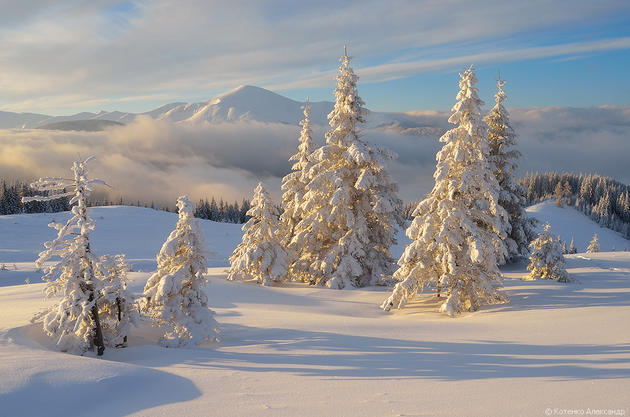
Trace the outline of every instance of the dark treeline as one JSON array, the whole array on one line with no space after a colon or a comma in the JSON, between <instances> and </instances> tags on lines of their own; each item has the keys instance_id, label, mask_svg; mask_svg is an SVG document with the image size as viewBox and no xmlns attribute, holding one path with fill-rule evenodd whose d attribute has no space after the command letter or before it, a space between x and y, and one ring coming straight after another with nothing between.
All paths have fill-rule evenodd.
<instances>
[{"instance_id":1,"label":"dark treeline","mask_svg":"<svg viewBox=\"0 0 630 417\"><path fill-rule=\"evenodd\" d=\"M578 174L550 172L546 173L529 173L518 182L527 189L527 195L528 203L533 204L551 198L555 199L557 205L571 205L586 214L602 226L620 232L625 238L630 238L630 187L612 179L595 174Z\"/></svg>"},{"instance_id":2,"label":"dark treeline","mask_svg":"<svg viewBox=\"0 0 630 417\"><path fill-rule=\"evenodd\" d=\"M0 214L40 213L45 212L58 212L70 210L69 199L66 197L44 202L36 202L22 203L22 197L27 197L35 195L37 193L29 187L28 183L16 182L10 184L3 180L0 190Z\"/></svg>"},{"instance_id":3,"label":"dark treeline","mask_svg":"<svg viewBox=\"0 0 630 417\"><path fill-rule=\"evenodd\" d=\"M30 188L28 182L17 181L12 183L2 180L0 190L0 215L30 213L51 213L69 211L71 207L69 203L71 197L65 197L43 202L36 201L23 203L21 198L32 196L39 193ZM167 211L173 211L168 207L159 208L153 203L147 203L138 201L132 202L125 202L121 197L118 201L111 200L105 196L100 197L95 195L88 199L88 206L105 206L118 205L135 206Z\"/></svg>"},{"instance_id":4,"label":"dark treeline","mask_svg":"<svg viewBox=\"0 0 630 417\"><path fill-rule=\"evenodd\" d=\"M208 199L200 200L194 213L195 217L219 222L234 223L244 223L251 217L246 214L251 206L249 200L244 199L240 205L236 201L231 204L227 203L220 199L218 203L213 197L209 202Z\"/></svg>"},{"instance_id":5,"label":"dark treeline","mask_svg":"<svg viewBox=\"0 0 630 417\"><path fill-rule=\"evenodd\" d=\"M626 238L630 238L630 187L612 179L595 174L579 174L549 172L545 173L529 173L518 182L526 188L528 203L533 204L553 197L558 205L571 205L584 213L603 226L619 232ZM0 215L10 214L55 212L70 211L69 198L56 199L51 201L22 203L22 198L36 194L29 188L28 183L19 181L11 183L2 180L0 190ZM250 207L250 201L245 199L241 202L228 203L221 199L200 199L195 212L195 217L219 222L236 223L244 223L250 218L246 214ZM175 211L168 207L158 207L153 203L123 201L122 198L116 201L104 197L98 198L94 197L88 202L90 206L122 205L143 207L167 211ZM413 211L419 202L415 201L403 205L403 218L411 220Z\"/></svg>"},{"instance_id":6,"label":"dark treeline","mask_svg":"<svg viewBox=\"0 0 630 417\"><path fill-rule=\"evenodd\" d=\"M44 202L34 202L22 203L22 197L29 197L37 193L29 187L29 182L18 181L10 183L2 179L0 190L0 215L31 213L50 213L61 212L70 210L69 202L70 198L66 197ZM213 197L209 203L207 199L199 201L195 213L195 217L221 222L236 223L243 223L250 218L246 214L250 207L249 200L244 199L240 205L236 202L229 204L220 199L218 203ZM157 207L154 202L149 203L138 201L125 201L121 198L113 201L105 196L92 196L88 201L88 206L104 206L119 205L143 207L166 211L176 211L169 207Z\"/></svg>"}]
</instances>

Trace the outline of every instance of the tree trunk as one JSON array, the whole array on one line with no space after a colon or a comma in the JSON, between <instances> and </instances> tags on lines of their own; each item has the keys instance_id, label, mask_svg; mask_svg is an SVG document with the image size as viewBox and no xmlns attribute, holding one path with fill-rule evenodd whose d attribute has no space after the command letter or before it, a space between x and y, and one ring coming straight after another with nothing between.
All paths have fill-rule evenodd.
<instances>
[{"instance_id":1,"label":"tree trunk","mask_svg":"<svg viewBox=\"0 0 630 417\"><path fill-rule=\"evenodd\" d=\"M95 302L91 309L91 313L94 324L94 333L93 342L97 349L97 355L102 356L104 352L105 348L103 338L102 330L99 317L97 304ZM94 292L92 289L89 300L92 301L94 297Z\"/></svg>"},{"instance_id":2,"label":"tree trunk","mask_svg":"<svg viewBox=\"0 0 630 417\"><path fill-rule=\"evenodd\" d=\"M97 355L102 356L105 349L99 315L97 303L95 300L95 293L92 281L94 277L93 267L89 258L83 259L87 264L87 277L84 275L86 279L86 287L89 292L89 301L94 303L91 309L91 315L94 323L93 334L93 343L97 350ZM89 239L86 239L87 241L86 253L91 253Z\"/></svg>"},{"instance_id":3,"label":"tree trunk","mask_svg":"<svg viewBox=\"0 0 630 417\"><path fill-rule=\"evenodd\" d=\"M92 340L93 345L97 348L97 352L98 356L102 356L105 348L104 345L102 330L99 316L98 311L98 307L96 302L93 303L95 304L91 307L90 312L91 317L94 324L92 330L93 335ZM93 302L95 297L94 290L92 284L88 284L87 282L83 282L80 286L83 291L88 293L88 302Z\"/></svg>"},{"instance_id":4,"label":"tree trunk","mask_svg":"<svg viewBox=\"0 0 630 417\"><path fill-rule=\"evenodd\" d=\"M118 297L116 298L117 308L117 316L119 323L122 319L122 312L121 301L120 297ZM123 344L120 346L124 347L127 342L127 337L126 334L123 338ZM115 347L119 347L118 345Z\"/></svg>"}]
</instances>

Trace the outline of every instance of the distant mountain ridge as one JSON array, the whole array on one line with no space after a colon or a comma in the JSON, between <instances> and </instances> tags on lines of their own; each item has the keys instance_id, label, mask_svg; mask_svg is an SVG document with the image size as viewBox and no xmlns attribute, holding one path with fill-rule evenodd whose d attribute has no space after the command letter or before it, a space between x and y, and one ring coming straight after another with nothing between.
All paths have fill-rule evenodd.
<instances>
[{"instance_id":1,"label":"distant mountain ridge","mask_svg":"<svg viewBox=\"0 0 630 417\"><path fill-rule=\"evenodd\" d=\"M174 102L166 104L147 112L141 113L128 113L117 111L100 111L96 113L84 112L66 116L52 116L34 113L17 113L0 111L0 128L8 129L19 128L36 128L63 122L90 120L104 120L126 124L130 123L139 116L146 116L159 120L167 120L173 122L196 122L205 121L213 123L220 122L246 120L275 123L297 124L303 117L301 108L304 104L259 87L244 85L211 99L195 103ZM312 102L311 107L313 122L317 124L327 124L326 116L333 108L333 102Z\"/></svg>"},{"instance_id":2,"label":"distant mountain ridge","mask_svg":"<svg viewBox=\"0 0 630 417\"><path fill-rule=\"evenodd\" d=\"M117 111L108 112L100 111L96 113L84 112L66 116L51 116L33 113L16 113L0 111L0 129L39 128L45 127L49 129L87 126L89 131L96 126L103 126L96 123L79 124L75 123L68 125L67 122L94 120L100 120L126 124L130 123L140 116L146 116L158 120L165 120L176 123L197 123L204 122L215 123L239 121L255 121L267 123L279 123L297 125L303 117L304 102L296 101L260 87L243 85L209 100L195 103L173 102L144 113L128 113ZM367 128L377 128L387 131L395 131L403 134L418 136L440 133L446 127L420 123L417 116L405 113L369 112ZM327 116L332 110L335 103L327 101L310 102L312 123L324 126L328 124Z\"/></svg>"},{"instance_id":3,"label":"distant mountain ridge","mask_svg":"<svg viewBox=\"0 0 630 417\"><path fill-rule=\"evenodd\" d=\"M37 129L55 130L74 131L101 131L111 127L124 126L124 124L116 121L101 119L90 119L86 120L73 120L56 122L50 123L37 127Z\"/></svg>"}]
</instances>

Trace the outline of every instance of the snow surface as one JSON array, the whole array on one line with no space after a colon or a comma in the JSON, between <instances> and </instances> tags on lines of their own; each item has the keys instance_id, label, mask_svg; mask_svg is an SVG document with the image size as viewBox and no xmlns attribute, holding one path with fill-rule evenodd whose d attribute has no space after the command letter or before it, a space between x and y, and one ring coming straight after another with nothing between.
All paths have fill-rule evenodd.
<instances>
[{"instance_id":1,"label":"snow surface","mask_svg":"<svg viewBox=\"0 0 630 417\"><path fill-rule=\"evenodd\" d=\"M222 333L220 343L192 349L168 349L157 346L158 330L144 326L132 329L128 349L107 349L103 358L55 353L39 326L28 323L33 314L50 301L43 301L43 283L20 285L27 276L38 282L33 261L43 242L55 233L45 225L52 217L61 222L67 214L0 216L0 268L4 263L9 270L0 270L0 398L0 416L502 416L544 416L547 408L557 415L566 409L630 411L630 252L568 255L567 270L578 281L573 284L520 280L526 273L525 262L503 268L509 304L493 306L453 319L438 313L436 299L420 296L401 310L385 314L378 307L391 290L377 287L338 291L296 284L269 287L225 280L226 259L240 240L240 225L200 221L211 250L208 293L210 307L216 311ZM95 254L126 252L138 271L129 273L132 291L138 293L155 267L154 256L178 219L175 214L134 207L94 208L96 227L92 240ZM566 231L574 233L579 250L596 229L604 250L610 245L607 232L573 209L557 209L545 203L528 211L551 222L553 232L562 234L564 218L571 218ZM399 244L393 256L402 252Z\"/></svg>"}]
</instances>

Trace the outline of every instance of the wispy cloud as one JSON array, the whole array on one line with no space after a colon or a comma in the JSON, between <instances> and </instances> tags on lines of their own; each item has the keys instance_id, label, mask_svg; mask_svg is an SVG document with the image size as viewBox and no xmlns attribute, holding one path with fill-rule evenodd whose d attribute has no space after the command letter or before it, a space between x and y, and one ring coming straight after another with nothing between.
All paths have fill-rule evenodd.
<instances>
[{"instance_id":1,"label":"wispy cloud","mask_svg":"<svg viewBox=\"0 0 630 417\"><path fill-rule=\"evenodd\" d=\"M377 82L406 77L411 75L448 68L455 68L472 63L480 64L491 63L502 63L532 59L556 57L564 57L563 60L578 59L574 54L579 54L624 49L630 49L630 37L546 46L540 47L518 48L508 48L468 55L464 55L438 59L422 59L413 61L397 62L356 68L361 75L362 82ZM321 87L330 84L330 79L334 77L335 71L332 70L306 76L282 84L270 85L266 87L275 90L286 90L310 87Z\"/></svg>"},{"instance_id":2,"label":"wispy cloud","mask_svg":"<svg viewBox=\"0 0 630 417\"><path fill-rule=\"evenodd\" d=\"M628 37L583 42L555 39L553 31L590 24L612 16L630 12L628 2L618 0L576 0L570 3L542 1L512 2L486 0L477 2L428 0L287 2L281 1L201 1L174 2L169 0L139 1L98 0L85 3L78 0L46 1L10 2L4 5L0 19L0 109L41 111L78 108L85 103L115 103L119 97L144 97L151 102L153 94L180 98L210 96L242 84L274 86L278 88L331 87L334 82L334 67L343 44L348 43L363 81L376 82L449 67L457 68L464 62L502 62L628 48ZM538 33L551 32L549 37L541 40Z\"/></svg>"}]
</instances>

